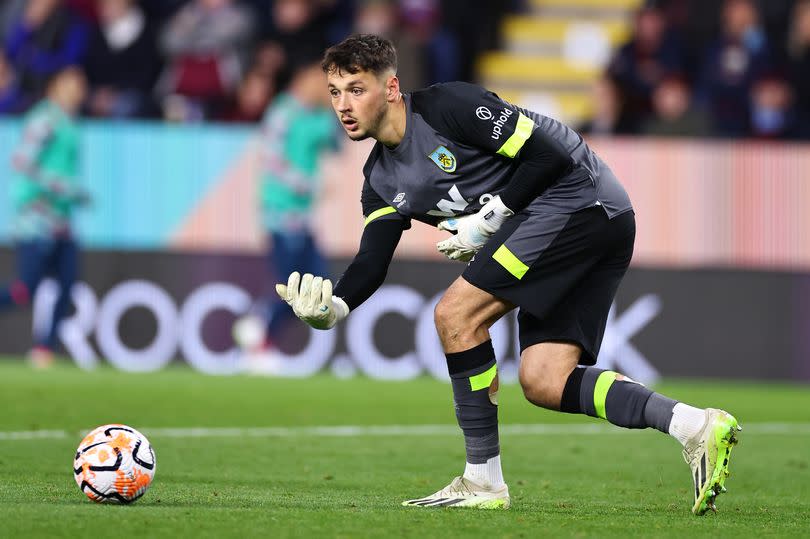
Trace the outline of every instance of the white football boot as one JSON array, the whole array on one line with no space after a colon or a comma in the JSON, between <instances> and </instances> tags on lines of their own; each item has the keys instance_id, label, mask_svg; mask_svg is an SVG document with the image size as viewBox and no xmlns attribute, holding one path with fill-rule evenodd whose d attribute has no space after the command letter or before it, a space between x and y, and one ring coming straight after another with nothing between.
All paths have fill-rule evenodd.
<instances>
[{"instance_id":1,"label":"white football boot","mask_svg":"<svg viewBox=\"0 0 810 539\"><path fill-rule=\"evenodd\" d=\"M401 505L411 507L467 507L483 509L508 509L510 505L510 498L507 486L504 484L500 489L492 489L481 486L459 475L448 486L427 497L404 501Z\"/></svg>"},{"instance_id":2,"label":"white football boot","mask_svg":"<svg viewBox=\"0 0 810 539\"><path fill-rule=\"evenodd\" d=\"M684 458L691 468L694 485L694 501L692 512L697 515L702 515L709 510L716 511L715 500L717 496L727 491L724 485L726 479L729 475L728 467L731 450L738 441L737 436L742 429L735 418L723 410L709 408L705 410L706 418L703 429L685 443L683 451Z\"/></svg>"}]
</instances>

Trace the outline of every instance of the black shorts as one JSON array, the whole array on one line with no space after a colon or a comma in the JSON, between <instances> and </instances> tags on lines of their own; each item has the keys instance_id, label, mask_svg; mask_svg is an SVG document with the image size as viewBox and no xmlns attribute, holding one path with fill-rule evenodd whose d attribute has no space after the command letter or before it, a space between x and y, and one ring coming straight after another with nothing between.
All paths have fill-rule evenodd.
<instances>
[{"instance_id":1,"label":"black shorts","mask_svg":"<svg viewBox=\"0 0 810 539\"><path fill-rule=\"evenodd\" d=\"M577 343L583 348L580 364L595 365L607 322L608 314L619 285L632 258L635 235L635 217L631 210L610 219L600 205L571 214L532 213L526 209L509 220L488 242L470 263L463 275L468 282L521 308L518 317L521 352L531 345L542 342L557 341Z\"/></svg>"}]
</instances>

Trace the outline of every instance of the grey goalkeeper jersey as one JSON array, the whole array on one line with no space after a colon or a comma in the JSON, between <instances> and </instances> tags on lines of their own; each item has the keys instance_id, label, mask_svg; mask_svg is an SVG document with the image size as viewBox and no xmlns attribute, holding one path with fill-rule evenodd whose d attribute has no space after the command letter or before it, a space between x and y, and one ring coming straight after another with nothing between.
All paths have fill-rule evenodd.
<instances>
[{"instance_id":1,"label":"grey goalkeeper jersey","mask_svg":"<svg viewBox=\"0 0 810 539\"><path fill-rule=\"evenodd\" d=\"M529 212L571 213L600 204L610 218L632 209L629 197L611 170L587 145L579 134L560 122L501 100L497 95L473 84L454 82L435 85L404 96L407 112L406 130L402 142L392 149L376 142L364 167L365 180L361 198L366 224L376 220L401 219L408 225L411 218L433 225L447 217L475 213L491 198L504 190L520 161L520 149L535 130L541 130L544 140L551 140L570 154L573 165L525 209Z\"/></svg>"}]
</instances>

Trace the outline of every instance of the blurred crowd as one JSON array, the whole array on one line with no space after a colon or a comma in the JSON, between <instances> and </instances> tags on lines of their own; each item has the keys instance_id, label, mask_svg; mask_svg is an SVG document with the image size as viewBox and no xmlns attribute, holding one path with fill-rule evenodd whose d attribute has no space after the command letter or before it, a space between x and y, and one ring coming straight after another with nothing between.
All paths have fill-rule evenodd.
<instances>
[{"instance_id":1,"label":"blurred crowd","mask_svg":"<svg viewBox=\"0 0 810 539\"><path fill-rule=\"evenodd\" d=\"M48 79L66 66L79 65L87 75L90 91L82 112L85 116L109 118L150 118L181 122L204 121L255 122L288 81L293 67L318 59L325 47L354 32L379 33L393 40L399 52L401 79L406 90L448 80L475 80L474 64L479 53L497 46L498 25L505 12L525 7L525 1L469 2L462 0L7 0L0 2L0 115L25 112L42 96ZM810 0L652 0L634 16L632 37L615 51L611 63L593 88L594 116L581 130L592 133L777 138L810 138Z\"/></svg>"},{"instance_id":2,"label":"blurred crowd","mask_svg":"<svg viewBox=\"0 0 810 539\"><path fill-rule=\"evenodd\" d=\"M810 139L810 0L659 0L648 3L636 14L631 38L616 50L608 68L593 87L595 115L581 130L598 134L639 134L643 135L745 137L765 139Z\"/></svg>"},{"instance_id":3,"label":"blurred crowd","mask_svg":"<svg viewBox=\"0 0 810 539\"><path fill-rule=\"evenodd\" d=\"M48 79L66 66L80 65L87 76L90 92L82 114L92 117L117 118L159 118L180 122L200 121L251 122L260 119L269 102L286 84L294 67L322 57L323 49L353 32L379 33L395 41L400 54L400 72L409 89L447 80L474 79L473 66L477 53L493 46L499 18L510 2L491 3L454 0L6 0L0 4L0 37L4 46L0 61L0 115L24 112L42 96Z\"/></svg>"}]
</instances>

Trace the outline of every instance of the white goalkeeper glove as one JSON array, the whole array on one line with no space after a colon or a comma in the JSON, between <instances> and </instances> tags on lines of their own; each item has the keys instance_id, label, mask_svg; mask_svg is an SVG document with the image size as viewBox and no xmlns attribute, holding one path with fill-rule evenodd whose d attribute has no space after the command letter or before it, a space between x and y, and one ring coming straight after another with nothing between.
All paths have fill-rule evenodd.
<instances>
[{"instance_id":1,"label":"white goalkeeper glove","mask_svg":"<svg viewBox=\"0 0 810 539\"><path fill-rule=\"evenodd\" d=\"M296 316L313 328L323 330L330 329L349 314L349 308L342 298L333 296L332 292L333 288L330 280L307 273L302 278L298 272L294 272L289 276L287 285L281 284L276 284L276 291L281 299L291 306Z\"/></svg>"},{"instance_id":2,"label":"white goalkeeper glove","mask_svg":"<svg viewBox=\"0 0 810 539\"><path fill-rule=\"evenodd\" d=\"M495 196L475 214L447 219L439 223L438 229L456 233L452 237L437 243L437 249L451 260L468 261L483 247L486 242L503 224L510 217L515 213L504 205L499 196Z\"/></svg>"}]
</instances>

